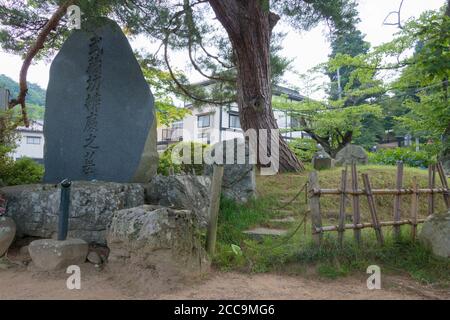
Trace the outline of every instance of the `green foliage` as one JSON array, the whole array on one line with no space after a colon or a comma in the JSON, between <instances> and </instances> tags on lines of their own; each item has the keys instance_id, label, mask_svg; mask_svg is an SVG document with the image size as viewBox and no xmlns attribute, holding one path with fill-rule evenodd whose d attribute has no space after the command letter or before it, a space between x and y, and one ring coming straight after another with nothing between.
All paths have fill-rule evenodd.
<instances>
[{"instance_id":1,"label":"green foliage","mask_svg":"<svg viewBox=\"0 0 450 320\"><path fill-rule=\"evenodd\" d=\"M26 100L27 104L31 104L39 106L44 106L46 97L46 91L36 84L31 83L27 83L28 89ZM15 98L18 94L20 89L19 90L19 85L17 82L3 74L0 74L0 88L4 88L9 89L11 98Z\"/></svg>"},{"instance_id":2,"label":"green foliage","mask_svg":"<svg viewBox=\"0 0 450 320\"><path fill-rule=\"evenodd\" d=\"M200 164L194 164L194 159L199 156L203 156L203 152L207 145L195 142L178 142L180 143L169 145L168 147L159 157L158 173L164 175L169 175L170 171L170 168L173 168L174 173L187 173L191 174L194 170L196 174L200 175L203 173L204 167L203 162ZM183 151L184 147L190 149L191 155L190 154L191 164L177 164L173 163L172 158L172 153L174 152L174 148L180 148L179 156L183 158ZM201 151L201 155L197 154Z\"/></svg>"},{"instance_id":3,"label":"green foliage","mask_svg":"<svg viewBox=\"0 0 450 320\"><path fill-rule=\"evenodd\" d=\"M10 160L3 164L1 168L0 175L0 181L7 185L12 185L29 184L41 182L44 172L44 167L31 159L26 158L22 158L15 161Z\"/></svg>"},{"instance_id":4,"label":"green foliage","mask_svg":"<svg viewBox=\"0 0 450 320\"><path fill-rule=\"evenodd\" d=\"M403 161L404 164L408 166L413 167L427 168L431 164L436 162L436 155L433 155L424 150L416 151L409 148L396 148L392 149L382 149L377 151L373 153L369 153L369 162L373 164L388 165L395 165L399 161Z\"/></svg>"},{"instance_id":5,"label":"green foliage","mask_svg":"<svg viewBox=\"0 0 450 320\"><path fill-rule=\"evenodd\" d=\"M315 140L309 139L296 139L289 142L289 146L291 149L295 154L303 163L307 163L311 162L315 152L319 150L317 146L317 142Z\"/></svg>"},{"instance_id":6,"label":"green foliage","mask_svg":"<svg viewBox=\"0 0 450 320\"><path fill-rule=\"evenodd\" d=\"M141 66L145 79L149 84L155 99L155 106L158 123L158 125L169 126L174 122L181 120L188 114L190 113L190 110L186 108L179 108L175 106L172 96L180 97L180 94L172 78L169 73L161 70L154 67L152 59L148 56L144 57L137 53L137 56ZM177 77L184 77L184 75L180 73Z\"/></svg>"},{"instance_id":7,"label":"green foliage","mask_svg":"<svg viewBox=\"0 0 450 320\"><path fill-rule=\"evenodd\" d=\"M176 52L182 54L198 73L211 80L220 82L223 90L214 90L199 92L198 88L189 85L184 77L178 77L178 81L187 90L182 93L189 99L200 98L204 104L210 101L231 102L236 101L236 63L234 51L224 28L211 21L216 17L209 1L191 1L187 0L165 1L155 1L139 0L129 1L107 0L98 1L78 0L76 4L81 7L83 21L101 16L107 16L118 22L128 36L142 35L162 45L153 56L153 67L169 66L170 60L166 53ZM12 1L0 1L0 44L4 50L16 54L25 54L33 43L36 36L36 30L42 29L42 21L46 21L51 13L55 12L61 1L33 0L34 1L16 0ZM262 8L286 17L295 25L301 28L309 28L325 20L337 30L346 30L357 22L357 13L355 1L349 0L292 1L288 0L274 2L263 0L258 3ZM276 83L288 68L291 61L281 56L279 42L282 36L275 31L271 38L270 57L272 81ZM49 57L60 48L70 32L65 18L53 29L44 47L39 52L37 59ZM164 110L169 105L165 104L159 107ZM176 70L172 70L174 77L178 76ZM234 19L240 19L238 14Z\"/></svg>"}]
</instances>

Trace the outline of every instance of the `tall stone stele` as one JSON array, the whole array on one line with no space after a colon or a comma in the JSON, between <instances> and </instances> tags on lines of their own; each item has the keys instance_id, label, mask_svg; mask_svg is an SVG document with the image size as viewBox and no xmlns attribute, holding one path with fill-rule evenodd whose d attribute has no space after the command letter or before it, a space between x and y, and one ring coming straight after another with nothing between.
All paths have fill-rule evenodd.
<instances>
[{"instance_id":1,"label":"tall stone stele","mask_svg":"<svg viewBox=\"0 0 450 320\"><path fill-rule=\"evenodd\" d=\"M130 45L120 28L116 23L106 18L99 18L94 21L84 22L81 30L74 30L64 44L51 65L46 101L44 132L45 138L45 171L44 182L55 183L65 179L88 181L93 180L119 182L148 182L156 172L158 160L156 145L156 120L154 110L154 100Z\"/></svg>"}]
</instances>

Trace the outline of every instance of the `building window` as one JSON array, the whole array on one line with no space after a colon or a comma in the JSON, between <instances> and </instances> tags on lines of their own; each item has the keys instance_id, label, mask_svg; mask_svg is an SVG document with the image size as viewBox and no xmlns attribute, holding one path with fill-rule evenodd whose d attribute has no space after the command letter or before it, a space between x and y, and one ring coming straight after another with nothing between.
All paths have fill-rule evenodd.
<instances>
[{"instance_id":1,"label":"building window","mask_svg":"<svg viewBox=\"0 0 450 320\"><path fill-rule=\"evenodd\" d=\"M229 127L231 128L235 128L240 129L241 127L240 123L239 116L238 114L230 113L229 116Z\"/></svg>"},{"instance_id":2,"label":"building window","mask_svg":"<svg viewBox=\"0 0 450 320\"><path fill-rule=\"evenodd\" d=\"M198 128L203 128L210 127L210 114L206 114L208 115L199 115L198 118Z\"/></svg>"},{"instance_id":3,"label":"building window","mask_svg":"<svg viewBox=\"0 0 450 320\"><path fill-rule=\"evenodd\" d=\"M171 140L173 131L170 129L162 129L162 139L163 141L167 141Z\"/></svg>"},{"instance_id":4,"label":"building window","mask_svg":"<svg viewBox=\"0 0 450 320\"><path fill-rule=\"evenodd\" d=\"M210 134L208 133L200 133L198 134L198 138L202 143L206 144L210 144Z\"/></svg>"},{"instance_id":5,"label":"building window","mask_svg":"<svg viewBox=\"0 0 450 320\"><path fill-rule=\"evenodd\" d=\"M173 123L172 126L173 129L183 129L183 121L177 121Z\"/></svg>"},{"instance_id":6,"label":"building window","mask_svg":"<svg viewBox=\"0 0 450 320\"><path fill-rule=\"evenodd\" d=\"M26 136L26 143L29 144L40 145L41 143L41 137L35 136Z\"/></svg>"}]
</instances>

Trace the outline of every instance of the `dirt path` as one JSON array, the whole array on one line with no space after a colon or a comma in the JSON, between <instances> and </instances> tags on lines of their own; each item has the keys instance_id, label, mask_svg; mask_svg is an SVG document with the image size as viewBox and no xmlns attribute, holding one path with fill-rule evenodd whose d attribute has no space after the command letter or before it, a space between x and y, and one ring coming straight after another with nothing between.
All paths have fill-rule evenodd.
<instances>
[{"instance_id":1,"label":"dirt path","mask_svg":"<svg viewBox=\"0 0 450 320\"><path fill-rule=\"evenodd\" d=\"M417 284L411 284L411 280L399 278L390 278L383 283L384 289L371 291L366 288L365 278L351 277L332 281L328 280L307 279L300 276L290 276L271 274L248 275L248 274L214 272L205 278L188 283L174 282L151 279L145 280L141 278L138 285L128 277L110 270L98 271L91 265L86 264L82 269L82 288L78 290L67 290L66 285L66 280L69 275L63 273L53 274L30 271L24 268L12 268L5 270L0 270L0 299L248 299L252 300L259 299L416 299L439 298L450 299L450 294L417 288Z\"/></svg>"}]
</instances>

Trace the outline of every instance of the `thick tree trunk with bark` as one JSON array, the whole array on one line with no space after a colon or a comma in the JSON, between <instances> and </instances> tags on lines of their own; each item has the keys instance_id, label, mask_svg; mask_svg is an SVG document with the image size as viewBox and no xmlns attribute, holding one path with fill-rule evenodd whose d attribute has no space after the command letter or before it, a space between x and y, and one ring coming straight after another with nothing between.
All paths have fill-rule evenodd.
<instances>
[{"instance_id":1,"label":"thick tree trunk with bark","mask_svg":"<svg viewBox=\"0 0 450 320\"><path fill-rule=\"evenodd\" d=\"M253 129L279 129L272 109L271 69L270 62L270 40L272 29L280 18L262 7L263 0L208 0L219 20L228 34L234 50L237 62L237 94L241 125L244 130ZM279 154L280 164L280 171L295 171L304 170L303 166L289 148L280 134Z\"/></svg>"}]
</instances>

